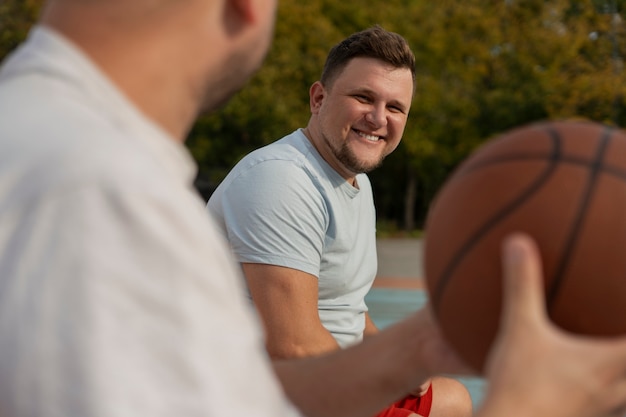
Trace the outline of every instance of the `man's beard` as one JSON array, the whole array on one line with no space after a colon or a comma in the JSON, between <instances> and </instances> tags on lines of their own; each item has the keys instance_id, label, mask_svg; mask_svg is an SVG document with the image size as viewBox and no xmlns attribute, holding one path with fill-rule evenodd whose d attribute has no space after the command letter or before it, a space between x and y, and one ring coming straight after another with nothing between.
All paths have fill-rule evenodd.
<instances>
[{"instance_id":1,"label":"man's beard","mask_svg":"<svg viewBox=\"0 0 626 417\"><path fill-rule=\"evenodd\" d=\"M321 134L324 140L331 150L336 159L346 168L351 172L356 174L361 173L367 173L381 166L386 155L382 155L377 161L371 162L365 162L358 159L358 158L350 148L346 142L343 142L339 147L335 146L333 142L331 142L325 134Z\"/></svg>"}]
</instances>

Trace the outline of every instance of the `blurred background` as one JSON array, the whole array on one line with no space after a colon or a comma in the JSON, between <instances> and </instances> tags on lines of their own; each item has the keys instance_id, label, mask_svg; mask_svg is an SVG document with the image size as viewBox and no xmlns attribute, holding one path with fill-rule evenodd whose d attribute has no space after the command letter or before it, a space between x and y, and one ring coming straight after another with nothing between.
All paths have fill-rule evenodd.
<instances>
[{"instance_id":1,"label":"blurred background","mask_svg":"<svg viewBox=\"0 0 626 417\"><path fill-rule=\"evenodd\" d=\"M417 90L402 144L372 176L381 237L416 235L422 229L430 201L446 178L464 157L487 139L515 126L543 119L582 118L619 126L626 125L626 85L623 64L626 36L623 19L626 0L436 0L355 0L348 2L337 0L280 0L274 44L262 69L228 105L213 115L200 117L186 141L200 168L196 185L206 199L228 171L243 155L306 124L309 116L308 88L320 75L324 59L331 46L352 32L378 24L407 38L417 57ZM24 38L39 12L43 0L0 0L0 58L5 57Z\"/></svg>"}]
</instances>

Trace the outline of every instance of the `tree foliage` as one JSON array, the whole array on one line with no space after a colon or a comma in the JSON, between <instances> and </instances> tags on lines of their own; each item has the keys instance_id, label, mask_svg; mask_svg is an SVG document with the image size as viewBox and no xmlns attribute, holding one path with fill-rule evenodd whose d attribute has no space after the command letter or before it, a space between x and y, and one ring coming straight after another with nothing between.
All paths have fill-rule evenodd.
<instances>
[{"instance_id":1,"label":"tree foliage","mask_svg":"<svg viewBox=\"0 0 626 417\"><path fill-rule=\"evenodd\" d=\"M2 0L0 3L0 59L12 51L26 36L29 30L39 13L43 0Z\"/></svg>"},{"instance_id":2,"label":"tree foliage","mask_svg":"<svg viewBox=\"0 0 626 417\"><path fill-rule=\"evenodd\" d=\"M261 113L265 130L247 125L250 116L240 115L234 122L240 129L233 141L240 145L232 163L251 149L270 142L304 124L308 118L308 86L318 78L327 49L348 34L374 24L379 24L406 37L415 52L418 65L418 86L402 145L380 168L371 174L379 216L409 228L419 227L425 218L430 202L445 179L461 160L487 139L512 127L541 119L584 118L620 125L626 123L622 61L624 50L624 31L620 18L624 2L555 0L549 2L538 0L515 1L453 0L424 1L390 0L377 7L370 2L360 1L349 3L327 0L311 0L304 6L289 0L280 4L275 43L263 69L241 95L248 103L235 100L223 113L211 116L219 121L232 112L231 105L246 113L254 111L251 104L269 98ZM224 136L224 130L215 129L204 137L219 142ZM218 182L225 171L214 171L213 181ZM261 98L262 85L271 93ZM221 165L208 163L212 167Z\"/></svg>"},{"instance_id":3,"label":"tree foliage","mask_svg":"<svg viewBox=\"0 0 626 417\"><path fill-rule=\"evenodd\" d=\"M331 46L352 32L377 24L406 36L417 58L417 90L401 146L371 175L379 217L408 228L420 227L426 215L430 202L445 179L466 156L486 140L512 127L541 119L584 118L621 126L626 126L626 86L623 63L626 52L626 29L622 20L626 12L626 0L436 0L356 0L347 3L337 0L282 0L279 4L274 43L263 66L243 90L217 113L200 117L186 142L201 167L197 186L208 194L242 156L306 124L309 116L308 88L320 75L325 57ZM5 56L25 35L38 13L42 0L1 0L0 5L0 57Z\"/></svg>"}]
</instances>

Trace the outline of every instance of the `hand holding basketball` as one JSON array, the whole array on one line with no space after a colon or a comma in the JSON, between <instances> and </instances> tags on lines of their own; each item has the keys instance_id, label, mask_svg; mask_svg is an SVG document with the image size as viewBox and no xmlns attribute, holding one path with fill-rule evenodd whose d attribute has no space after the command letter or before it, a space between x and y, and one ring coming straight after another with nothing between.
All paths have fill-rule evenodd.
<instances>
[{"instance_id":1,"label":"hand holding basketball","mask_svg":"<svg viewBox=\"0 0 626 417\"><path fill-rule=\"evenodd\" d=\"M592 338L563 331L548 319L545 307L541 264L537 248L527 236L516 234L506 238L503 248L504 303L500 328L485 367L485 372L489 382L489 390L478 415L484 417L507 415L511 417L529 415L559 417L612 417L623 416L626 411L626 337L614 338ZM516 403L524 405L520 407L509 407Z\"/></svg>"}]
</instances>

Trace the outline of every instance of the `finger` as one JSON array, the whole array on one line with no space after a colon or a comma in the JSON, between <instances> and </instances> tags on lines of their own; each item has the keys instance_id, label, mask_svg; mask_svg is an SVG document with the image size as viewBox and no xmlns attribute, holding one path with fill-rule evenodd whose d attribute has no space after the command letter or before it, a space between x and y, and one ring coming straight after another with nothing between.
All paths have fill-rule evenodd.
<instances>
[{"instance_id":1,"label":"finger","mask_svg":"<svg viewBox=\"0 0 626 417\"><path fill-rule=\"evenodd\" d=\"M517 233L506 238L503 244L503 262L504 282L502 319L504 323L519 321L523 317L539 320L544 320L546 316L545 298L540 257L537 246L528 235Z\"/></svg>"}]
</instances>

